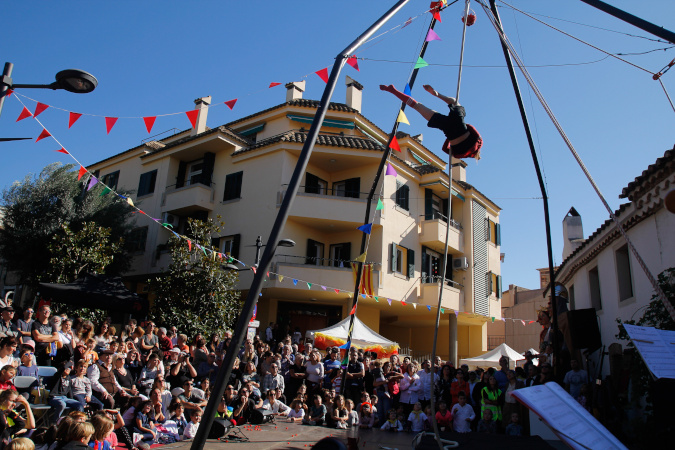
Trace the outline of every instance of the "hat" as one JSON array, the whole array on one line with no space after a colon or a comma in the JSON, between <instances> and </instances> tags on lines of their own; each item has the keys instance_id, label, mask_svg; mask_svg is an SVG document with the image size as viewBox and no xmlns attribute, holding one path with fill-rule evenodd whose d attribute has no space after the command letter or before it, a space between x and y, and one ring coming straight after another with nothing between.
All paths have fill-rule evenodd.
<instances>
[{"instance_id":1,"label":"hat","mask_svg":"<svg viewBox=\"0 0 675 450\"><path fill-rule=\"evenodd\" d=\"M13 311L11 312L15 311L13 307L10 305L8 306L6 306L2 308L2 310L3 312L8 311Z\"/></svg>"},{"instance_id":2,"label":"hat","mask_svg":"<svg viewBox=\"0 0 675 450\"><path fill-rule=\"evenodd\" d=\"M35 341L31 339L24 341L23 345L26 345L32 347L34 351L36 346Z\"/></svg>"},{"instance_id":3,"label":"hat","mask_svg":"<svg viewBox=\"0 0 675 450\"><path fill-rule=\"evenodd\" d=\"M173 347L170 351L169 349L169 353L180 353L181 351L177 347Z\"/></svg>"},{"instance_id":4,"label":"hat","mask_svg":"<svg viewBox=\"0 0 675 450\"><path fill-rule=\"evenodd\" d=\"M106 349L100 352L101 355L112 355L115 353L112 350Z\"/></svg>"}]
</instances>

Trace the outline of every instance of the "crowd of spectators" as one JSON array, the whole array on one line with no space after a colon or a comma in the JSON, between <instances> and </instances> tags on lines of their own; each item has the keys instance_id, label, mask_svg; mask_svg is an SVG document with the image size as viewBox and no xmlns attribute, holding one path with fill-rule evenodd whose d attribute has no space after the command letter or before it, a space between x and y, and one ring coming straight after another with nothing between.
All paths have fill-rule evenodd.
<instances>
[{"instance_id":1,"label":"crowd of spectators","mask_svg":"<svg viewBox=\"0 0 675 450\"><path fill-rule=\"evenodd\" d=\"M0 450L22 436L30 436L37 446L49 450L86 444L111 448L122 442L130 450L145 448L154 443L169 443L194 437L224 355L229 350L232 334L187 337L174 327L157 327L151 320L141 325L130 319L118 332L108 319L95 325L91 321L51 314L50 305L41 305L36 311L27 307L18 321L11 306L2 309L0 331ZM467 365L456 368L440 359L417 362L409 357L382 358L351 346L346 355L336 347L322 352L303 342L299 332L276 338L270 326L261 337L246 341L238 353L217 414L237 425L262 422L271 418L319 426L417 432L431 428L430 401L434 395L437 421L442 430L523 434L519 405L511 395L515 389L551 381L551 366L546 361L536 366L530 358L524 368L509 370L509 359L500 360L501 369L469 371ZM37 428L30 405L41 399L50 406L47 427ZM36 384L20 390L12 383L16 375L35 377ZM583 397L577 366L569 389ZM47 366L57 368L52 376L39 376L37 368Z\"/></svg>"}]
</instances>

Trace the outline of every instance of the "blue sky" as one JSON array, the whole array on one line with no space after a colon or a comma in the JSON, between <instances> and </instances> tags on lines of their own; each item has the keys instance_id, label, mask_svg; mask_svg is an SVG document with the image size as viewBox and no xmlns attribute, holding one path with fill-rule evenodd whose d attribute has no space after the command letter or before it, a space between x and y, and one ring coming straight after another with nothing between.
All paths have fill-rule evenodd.
<instances>
[{"instance_id":1,"label":"blue sky","mask_svg":"<svg viewBox=\"0 0 675 450\"><path fill-rule=\"evenodd\" d=\"M388 0L350 0L263 2L207 1L135 1L97 2L71 0L67 2L39 1L15 2L3 12L3 59L15 63L13 78L18 83L49 83L57 71L67 68L85 69L97 77L100 85L92 94L76 95L61 91L25 90L21 93L54 107L97 116L136 117L182 113L158 118L152 134L190 127L183 112L193 108L193 99L211 94L216 105L209 112L208 126L216 126L285 101L284 87L268 89L269 82L308 81L305 98L320 99L325 85L313 72L332 65L333 58L395 2ZM674 113L659 83L652 80L650 74L554 31L498 2L505 31L613 209L618 208L620 190L675 144ZM503 284L538 288L538 268L547 266L542 200L517 106L496 33L476 2L477 23L468 29L460 101L467 109L467 121L478 127L485 141L481 162L469 161L467 180L502 208ZM358 51L360 73L347 66L342 72L365 85L363 114L385 130L390 130L397 113L397 100L376 88L381 83L405 84L429 24L428 0L413 0L381 30L387 31L415 16L410 26L383 34ZM564 143L520 74L519 80L548 189L555 261L561 263L562 242L561 221L572 205L581 213L586 237L609 217ZM669 44L576 0L513 0L508 3L610 53L648 53L624 58L655 73L675 57L675 50ZM39 117L59 141L86 165L140 144L148 135L141 119L120 119L107 136L103 117L83 116L69 131L66 113L51 107ZM420 88L427 82L448 95L455 95L462 27L460 21L462 5L458 3L442 12L442 22L434 28L442 40L431 42L425 60L431 65L421 70L412 95L434 109L443 106ZM68 156L53 152L59 146L50 139L0 144L3 166L0 183L3 188L54 161L71 162ZM608 0L613 5L675 32L675 3L671 0L633 0ZM36 137L41 129L31 118L15 124L22 107L14 98L6 100L0 123L0 137ZM410 126L402 124L399 130L414 134L423 133L425 145L438 153L443 139L439 132L427 129L421 116L409 111ZM675 70L661 78L675 101ZM345 102L345 86L341 79L332 101ZM238 97L234 112L221 103ZM36 103L23 99L32 111Z\"/></svg>"}]
</instances>

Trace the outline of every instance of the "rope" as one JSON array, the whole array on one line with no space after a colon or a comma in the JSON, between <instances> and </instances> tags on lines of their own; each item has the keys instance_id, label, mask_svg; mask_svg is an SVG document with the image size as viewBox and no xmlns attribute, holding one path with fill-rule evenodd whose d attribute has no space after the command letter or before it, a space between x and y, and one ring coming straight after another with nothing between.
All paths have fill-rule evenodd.
<instances>
[{"instance_id":1,"label":"rope","mask_svg":"<svg viewBox=\"0 0 675 450\"><path fill-rule=\"evenodd\" d=\"M675 322L675 309L668 299L655 278L648 268L627 234L625 230L604 197L595 181L550 108L539 89L522 62L519 56L487 7L483 3L479 1L486 14L493 25L499 36L516 63L553 123L580 167L614 222L649 281L671 317Z\"/></svg>"}]
</instances>

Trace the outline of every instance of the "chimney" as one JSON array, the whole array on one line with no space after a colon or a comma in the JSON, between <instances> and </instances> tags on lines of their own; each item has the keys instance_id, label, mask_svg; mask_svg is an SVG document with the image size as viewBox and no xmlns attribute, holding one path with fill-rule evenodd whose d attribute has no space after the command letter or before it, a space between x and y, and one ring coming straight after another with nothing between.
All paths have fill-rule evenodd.
<instances>
[{"instance_id":1,"label":"chimney","mask_svg":"<svg viewBox=\"0 0 675 450\"><path fill-rule=\"evenodd\" d=\"M363 86L355 80L348 76L347 75L345 80L347 88L346 93L346 105L356 110L361 113L362 108L362 94Z\"/></svg>"},{"instance_id":2,"label":"chimney","mask_svg":"<svg viewBox=\"0 0 675 450\"><path fill-rule=\"evenodd\" d=\"M563 261L569 257L584 241L582 222L581 217L573 206L568 212L563 221L563 236L564 240L563 253L562 257Z\"/></svg>"},{"instance_id":3,"label":"chimney","mask_svg":"<svg viewBox=\"0 0 675 450\"><path fill-rule=\"evenodd\" d=\"M291 82L286 84L285 86L287 90L286 97L286 102L290 102L297 99L302 99L302 96L305 89L305 80L298 82Z\"/></svg>"},{"instance_id":4,"label":"chimney","mask_svg":"<svg viewBox=\"0 0 675 450\"><path fill-rule=\"evenodd\" d=\"M208 112L208 108L211 103L211 96L206 96L208 97L199 98L193 101L196 105L195 109L199 111L197 116L196 125L191 132L191 136L199 134L206 131L206 125Z\"/></svg>"}]
</instances>

